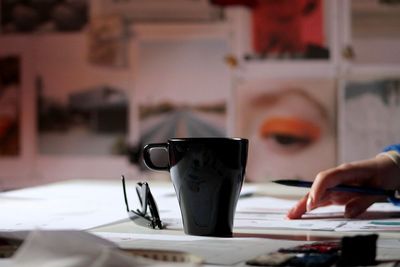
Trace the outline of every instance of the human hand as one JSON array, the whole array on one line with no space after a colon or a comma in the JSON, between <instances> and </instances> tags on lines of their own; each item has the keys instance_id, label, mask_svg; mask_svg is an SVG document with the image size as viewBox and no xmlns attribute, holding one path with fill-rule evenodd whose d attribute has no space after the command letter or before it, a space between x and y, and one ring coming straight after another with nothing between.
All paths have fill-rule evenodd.
<instances>
[{"instance_id":1,"label":"human hand","mask_svg":"<svg viewBox=\"0 0 400 267\"><path fill-rule=\"evenodd\" d=\"M392 190L400 188L400 168L388 157L384 155L380 155L375 158L343 164L337 167L320 172L316 177L309 193L305 196L288 212L287 217L290 219L297 219L307 212L320 207L331 205L345 205L345 217L352 218L356 217L361 214L370 206L375 202L384 200L383 196L368 196L355 193L329 191L328 189L334 187L339 184L365 186Z\"/></svg>"}]
</instances>

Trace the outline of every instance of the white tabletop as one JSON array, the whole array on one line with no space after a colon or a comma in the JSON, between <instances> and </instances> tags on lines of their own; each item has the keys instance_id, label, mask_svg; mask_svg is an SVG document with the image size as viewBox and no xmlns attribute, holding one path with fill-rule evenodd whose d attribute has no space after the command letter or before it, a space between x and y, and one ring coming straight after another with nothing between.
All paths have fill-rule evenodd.
<instances>
[{"instance_id":1,"label":"white tabletop","mask_svg":"<svg viewBox=\"0 0 400 267\"><path fill-rule=\"evenodd\" d=\"M2 210L2 219L0 223L0 230L5 231L39 228L44 229L71 229L84 230L112 241L124 249L151 248L185 251L205 257L210 263L231 265L244 263L236 261L242 259L249 259L263 253L275 251L280 248L311 241L338 240L344 236L373 233L373 231L339 231L273 228L263 227L234 228L234 238L195 237L185 235L179 226L171 229L155 230L136 225L127 218L120 181L74 180L8 192L0 194L0 210ZM271 204L263 201L273 201L266 197L272 197L287 200L299 199L307 190L282 186L269 183L267 184L246 184L243 191L254 193L252 197L239 200L237 218L244 209L261 209ZM161 216L179 216L179 206L175 196L172 184L168 182L149 182L156 200L161 200L158 204ZM378 231L381 248L378 249L378 256L385 258L400 254L400 231ZM139 203L134 198L133 186L136 181L129 181L128 186L128 192L132 208ZM290 225L289 221L278 218L281 225ZM268 214L268 209L259 214ZM278 216L283 217L284 213L280 212ZM169 211L165 213L166 209L171 209L175 212ZM1 266L6 261L0 261ZM284 203L295 203L289 201Z\"/></svg>"}]
</instances>

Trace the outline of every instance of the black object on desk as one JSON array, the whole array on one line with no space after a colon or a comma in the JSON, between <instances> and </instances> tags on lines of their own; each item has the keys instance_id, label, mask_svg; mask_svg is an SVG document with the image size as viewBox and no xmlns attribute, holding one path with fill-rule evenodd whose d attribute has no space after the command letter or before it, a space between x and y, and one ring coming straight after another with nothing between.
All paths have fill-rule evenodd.
<instances>
[{"instance_id":1,"label":"black object on desk","mask_svg":"<svg viewBox=\"0 0 400 267\"><path fill-rule=\"evenodd\" d=\"M275 252L259 256L246 262L248 265L263 266L314 267L345 266L357 266L376 265L380 263L376 259L376 242L378 237L375 233L371 235L360 235L343 237L340 241L327 241L308 243L287 248L282 248Z\"/></svg>"},{"instance_id":2,"label":"black object on desk","mask_svg":"<svg viewBox=\"0 0 400 267\"><path fill-rule=\"evenodd\" d=\"M166 143L147 144L143 150L143 160L150 170L169 172L178 200L182 217L184 232L191 235L223 237L232 237L233 222L236 206L244 180L248 149L248 140L241 138L206 137L202 138L172 138ZM152 158L152 150L163 150L168 156L168 163L163 166L153 163Z\"/></svg>"},{"instance_id":3,"label":"black object on desk","mask_svg":"<svg viewBox=\"0 0 400 267\"><path fill-rule=\"evenodd\" d=\"M375 233L370 235L361 235L350 237L343 237L341 243L341 252L339 260L337 263L337 266L359 266L376 265L376 244L378 237Z\"/></svg>"},{"instance_id":4,"label":"black object on desk","mask_svg":"<svg viewBox=\"0 0 400 267\"><path fill-rule=\"evenodd\" d=\"M19 247L22 243L22 241L17 239L5 237L0 237L0 259L3 258L8 258L12 257L15 252Z\"/></svg>"},{"instance_id":5,"label":"black object on desk","mask_svg":"<svg viewBox=\"0 0 400 267\"><path fill-rule=\"evenodd\" d=\"M141 205L141 209L134 210L130 210L127 198L126 191L125 178L122 174L121 179L123 188L124 200L126 205L126 209L131 220L139 225L152 228L153 229L163 229L164 227L160 218L157 206L153 196L151 193L148 183L144 182L138 182L136 185L136 190L139 201Z\"/></svg>"}]
</instances>

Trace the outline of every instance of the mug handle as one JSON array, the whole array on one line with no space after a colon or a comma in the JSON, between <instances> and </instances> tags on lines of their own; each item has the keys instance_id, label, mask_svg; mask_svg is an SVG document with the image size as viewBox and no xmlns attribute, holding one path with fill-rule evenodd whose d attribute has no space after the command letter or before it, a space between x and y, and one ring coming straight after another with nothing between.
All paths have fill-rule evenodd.
<instances>
[{"instance_id":1,"label":"mug handle","mask_svg":"<svg viewBox=\"0 0 400 267\"><path fill-rule=\"evenodd\" d=\"M143 159L145 164L149 169L157 171L169 171L169 166L157 166L152 162L150 154L151 149L155 148L158 149L163 149L167 151L168 151L168 144L166 143L155 143L153 144L149 144L145 145L143 152Z\"/></svg>"}]
</instances>

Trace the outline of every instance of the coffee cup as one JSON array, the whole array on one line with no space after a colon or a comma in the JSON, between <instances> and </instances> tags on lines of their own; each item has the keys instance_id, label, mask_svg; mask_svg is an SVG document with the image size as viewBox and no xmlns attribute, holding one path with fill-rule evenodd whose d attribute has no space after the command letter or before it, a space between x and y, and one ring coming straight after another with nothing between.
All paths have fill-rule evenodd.
<instances>
[{"instance_id":1,"label":"coffee cup","mask_svg":"<svg viewBox=\"0 0 400 267\"><path fill-rule=\"evenodd\" d=\"M240 138L172 138L166 143L157 143L145 145L143 152L143 158L147 167L152 170L169 172L173 183L180 207L185 234L193 235L225 237L231 237L236 206L244 180L248 149L248 140ZM151 151L155 149L164 149L168 155L168 164L164 166L157 166L152 160Z\"/></svg>"}]
</instances>

